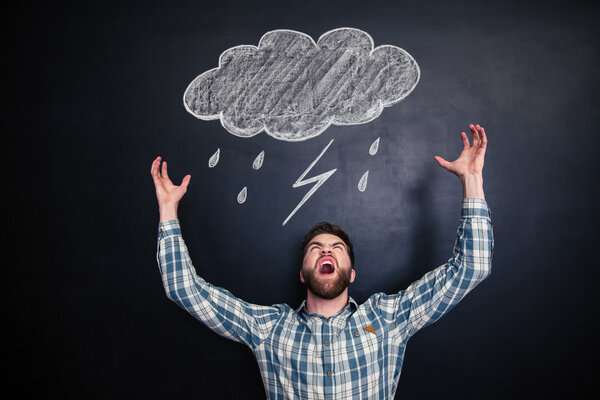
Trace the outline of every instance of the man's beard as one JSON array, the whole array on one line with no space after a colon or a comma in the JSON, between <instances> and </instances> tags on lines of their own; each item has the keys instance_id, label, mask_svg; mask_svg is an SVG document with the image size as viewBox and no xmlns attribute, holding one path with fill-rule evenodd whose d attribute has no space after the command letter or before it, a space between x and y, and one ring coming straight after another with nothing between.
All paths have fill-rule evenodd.
<instances>
[{"instance_id":1,"label":"man's beard","mask_svg":"<svg viewBox=\"0 0 600 400\"><path fill-rule=\"evenodd\" d=\"M336 298L338 296L349 286L351 274L351 269L347 273L343 271L334 279L319 279L319 274L317 269L306 269L303 271L304 283L308 290L318 297L329 300Z\"/></svg>"}]
</instances>

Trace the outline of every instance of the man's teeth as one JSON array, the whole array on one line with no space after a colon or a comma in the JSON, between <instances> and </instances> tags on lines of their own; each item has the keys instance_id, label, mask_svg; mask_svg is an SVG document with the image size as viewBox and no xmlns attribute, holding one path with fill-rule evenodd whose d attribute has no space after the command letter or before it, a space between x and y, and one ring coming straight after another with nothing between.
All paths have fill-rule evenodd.
<instances>
[{"instance_id":1,"label":"man's teeth","mask_svg":"<svg viewBox=\"0 0 600 400\"><path fill-rule=\"evenodd\" d=\"M334 269L334 267L333 262L329 260L326 260L322 262L319 267L319 272L329 274L329 273L333 273Z\"/></svg>"}]
</instances>

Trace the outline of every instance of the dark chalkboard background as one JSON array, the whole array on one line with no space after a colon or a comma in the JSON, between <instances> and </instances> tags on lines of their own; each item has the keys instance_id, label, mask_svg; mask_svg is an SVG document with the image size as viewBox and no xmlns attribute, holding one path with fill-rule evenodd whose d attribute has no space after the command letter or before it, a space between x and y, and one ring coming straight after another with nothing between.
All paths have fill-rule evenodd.
<instances>
[{"instance_id":1,"label":"dark chalkboard background","mask_svg":"<svg viewBox=\"0 0 600 400\"><path fill-rule=\"evenodd\" d=\"M20 3L3 14L5 53L3 123L4 199L10 201L4 217L5 346L9 351L7 388L17 388L20 399L40 394L74 398L264 399L258 368L249 350L212 333L165 298L155 259L158 213L149 168L157 154L169 161L171 177L178 182L188 172L193 178L180 210L184 235L196 267L206 279L253 303L299 305L305 293L298 280L300 235L315 222L325 219L346 226L355 244L358 277L350 292L359 303L375 291L397 292L450 256L460 211L461 191L459 180L436 165L433 155L455 158L461 149L459 134L471 121L485 125L490 141L484 174L486 195L493 214L496 243L492 275L444 319L414 336L408 347L396 398L481 398L578 397L595 376L596 340L599 220L598 216L599 34L596 9L587 2L519 1L311 1L68 2ZM332 29L345 26L366 30L378 45L391 44L407 50L421 66L421 80L412 94L367 125L333 126L317 137L301 143L280 142L262 134L245 140L231 135L216 121L200 121L185 111L182 101L184 89L198 74L217 66L220 52L240 44L256 44L266 31L283 28L297 30L315 38ZM291 185L331 139L336 140L314 169L316 173L339 169L283 228L281 223L309 189ZM265 165L257 172L251 168L252 160L265 149ZM371 178L364 194L355 187L367 168ZM370 157L367 150L375 138L382 137L378 154ZM209 170L207 160L220 147L221 162ZM235 198L243 186L248 186L248 201L240 206Z\"/></svg>"}]
</instances>

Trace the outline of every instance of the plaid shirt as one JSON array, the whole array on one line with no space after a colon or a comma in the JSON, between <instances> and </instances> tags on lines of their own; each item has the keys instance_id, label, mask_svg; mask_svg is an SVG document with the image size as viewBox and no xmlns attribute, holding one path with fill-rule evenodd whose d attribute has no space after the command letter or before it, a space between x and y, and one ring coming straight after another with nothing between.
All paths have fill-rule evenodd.
<instances>
[{"instance_id":1,"label":"plaid shirt","mask_svg":"<svg viewBox=\"0 0 600 400\"><path fill-rule=\"evenodd\" d=\"M405 289L395 294L376 293L359 306L351 297L345 308L330 318L307 312L304 301L296 311L286 304L267 306L251 304L237 298L225 289L211 285L197 275L182 237L178 219L159 223L157 258L167 296L213 331L225 337L245 344L251 349L258 362L268 399L392 399L397 388L407 341L418 330L436 321L451 309L472 289L490 274L493 243L492 228L486 201L470 198L463 201L462 215L452 256L447 263L428 273Z\"/></svg>"}]
</instances>

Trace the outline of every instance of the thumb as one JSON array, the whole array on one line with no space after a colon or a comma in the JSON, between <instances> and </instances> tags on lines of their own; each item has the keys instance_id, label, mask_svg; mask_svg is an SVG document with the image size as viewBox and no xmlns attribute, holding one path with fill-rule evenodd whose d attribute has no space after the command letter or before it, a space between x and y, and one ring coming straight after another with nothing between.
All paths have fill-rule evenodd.
<instances>
[{"instance_id":1,"label":"thumb","mask_svg":"<svg viewBox=\"0 0 600 400\"><path fill-rule=\"evenodd\" d=\"M187 188L189 184L191 179L191 175L186 175L183 179L181 185L182 188L187 191Z\"/></svg>"},{"instance_id":2,"label":"thumb","mask_svg":"<svg viewBox=\"0 0 600 400\"><path fill-rule=\"evenodd\" d=\"M435 156L434 158L439 165L444 168L447 169L449 168L450 162L449 162L443 158L439 156Z\"/></svg>"}]
</instances>

